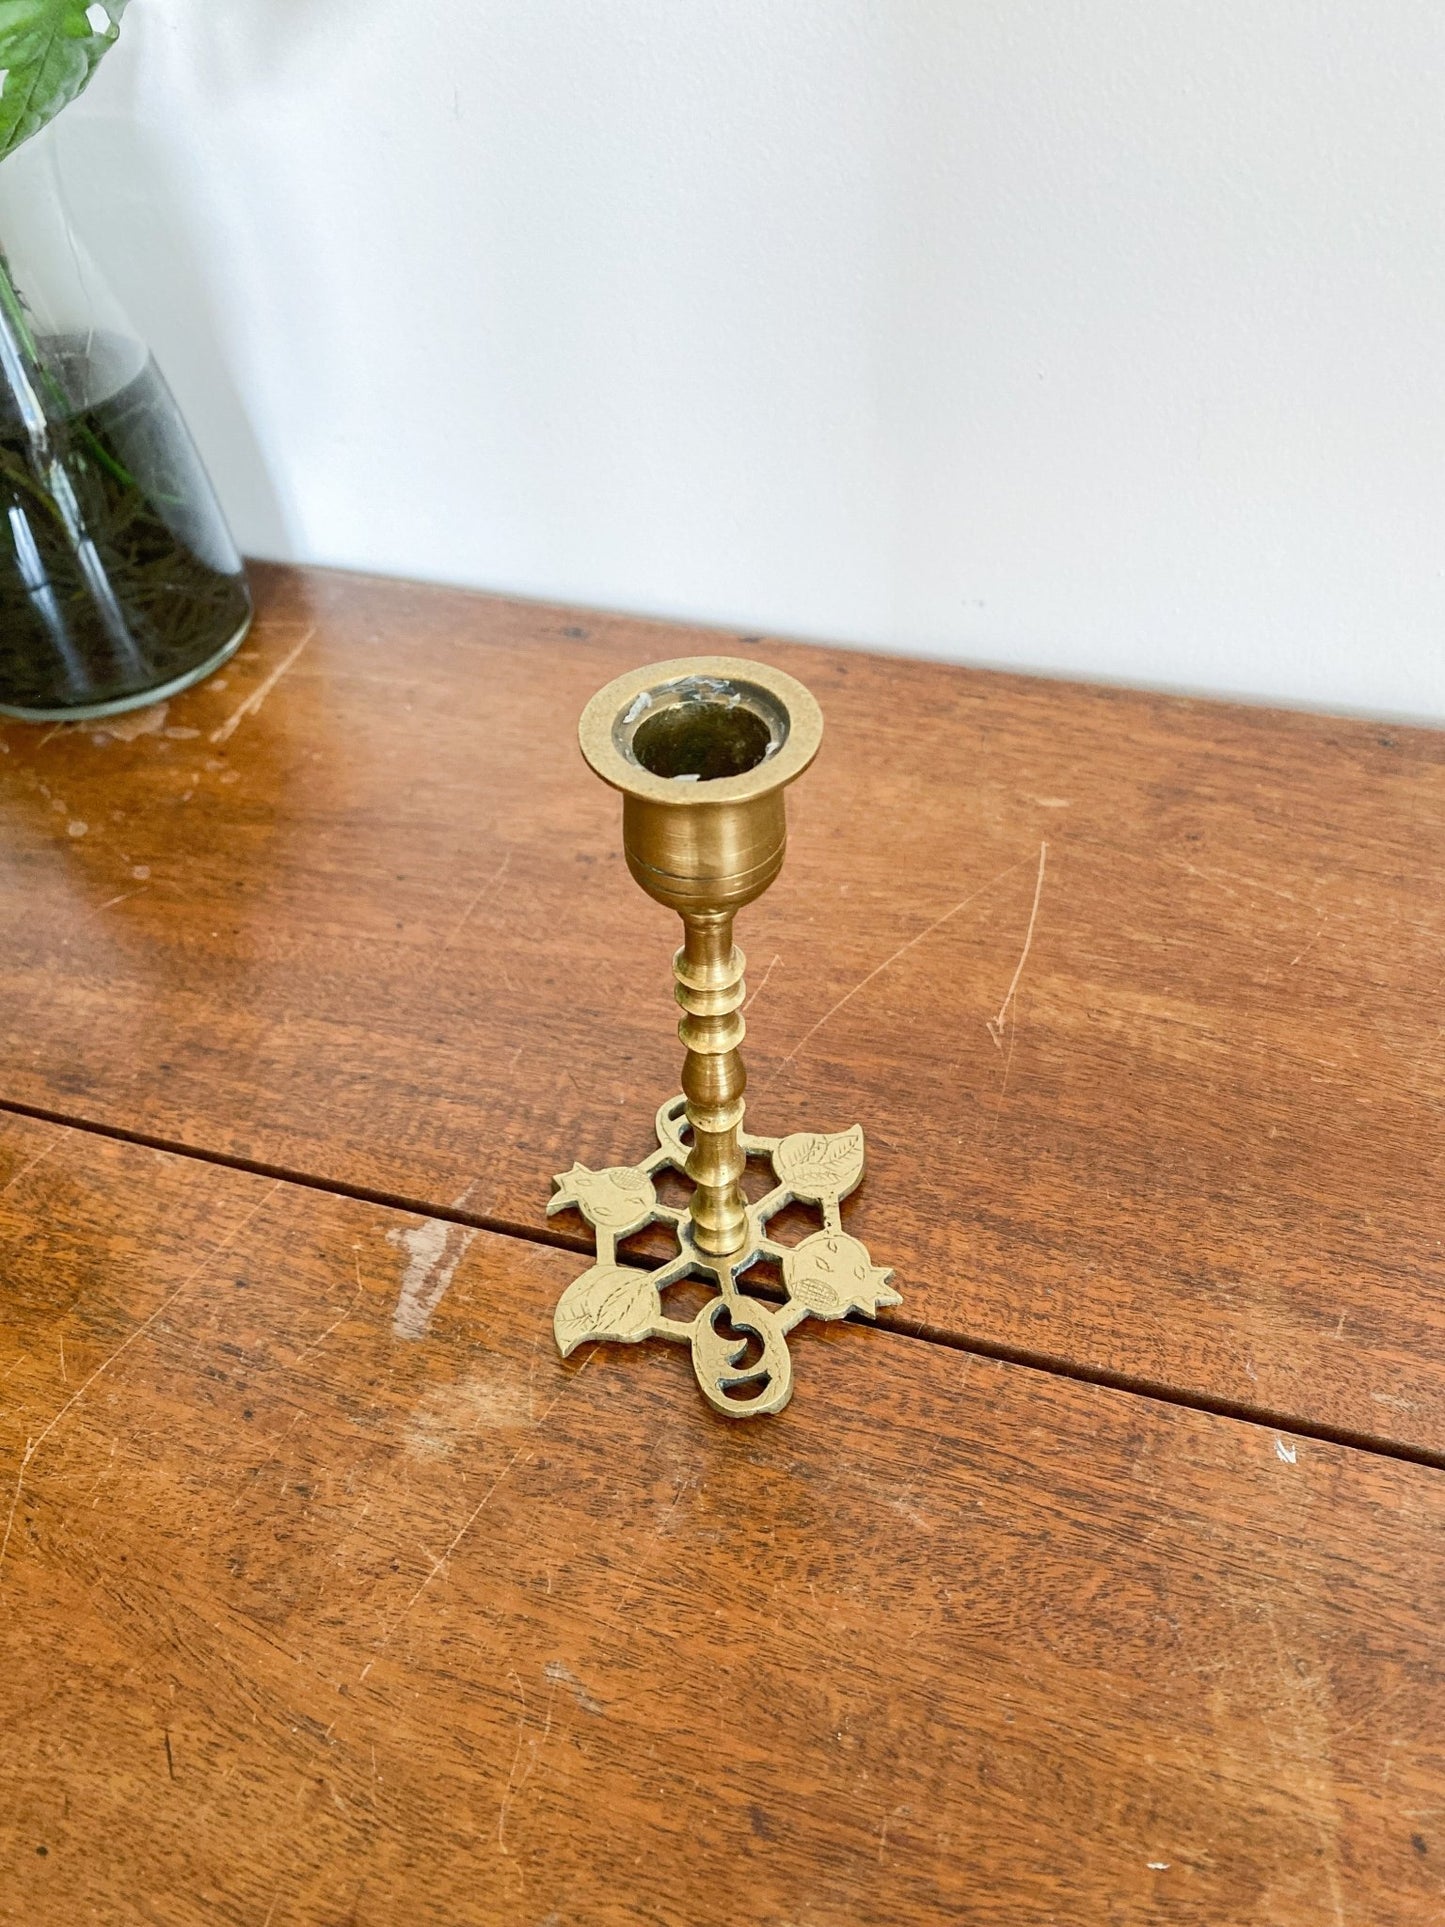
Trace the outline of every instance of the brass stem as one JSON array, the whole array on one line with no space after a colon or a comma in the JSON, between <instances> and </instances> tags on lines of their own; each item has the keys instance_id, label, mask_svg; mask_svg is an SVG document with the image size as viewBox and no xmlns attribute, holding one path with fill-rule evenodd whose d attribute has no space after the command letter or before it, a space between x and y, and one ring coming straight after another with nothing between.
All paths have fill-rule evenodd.
<instances>
[{"instance_id":1,"label":"brass stem","mask_svg":"<svg viewBox=\"0 0 1445 1927\"><path fill-rule=\"evenodd\" d=\"M686 1168L695 1185L690 1210L696 1245L710 1256L728 1257L741 1249L747 1233L746 1203L741 1183L747 1161L739 1140L744 1111L745 1068L738 1050L746 1031L741 1009L745 996L743 953L733 945L733 911L682 912L686 942L674 957L675 995L684 1013L678 1032L686 1050L681 1082L693 1141Z\"/></svg>"}]
</instances>

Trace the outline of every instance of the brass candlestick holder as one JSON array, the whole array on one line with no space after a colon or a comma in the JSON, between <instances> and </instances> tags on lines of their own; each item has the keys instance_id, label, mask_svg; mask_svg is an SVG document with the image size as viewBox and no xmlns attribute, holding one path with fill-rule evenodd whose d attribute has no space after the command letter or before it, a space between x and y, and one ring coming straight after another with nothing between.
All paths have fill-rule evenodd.
<instances>
[{"instance_id":1,"label":"brass candlestick holder","mask_svg":"<svg viewBox=\"0 0 1445 1927\"><path fill-rule=\"evenodd\" d=\"M786 1335L807 1316L835 1319L901 1302L862 1244L842 1231L840 1206L864 1174L863 1131L761 1138L744 1132L744 958L733 942L734 913L761 895L780 872L786 847L785 789L809 767L821 743L822 715L812 695L791 676L746 660L700 656L655 664L615 679L588 702L578 728L582 751L592 770L623 795L623 840L628 867L641 888L681 916L685 941L674 957L675 995L682 1009L683 1089L656 1112L657 1149L638 1165L594 1171L580 1164L556 1177L547 1215L575 1206L597 1231L598 1261L565 1291L555 1311L555 1334L563 1357L587 1339L632 1342L658 1337L689 1344L698 1383L713 1409L732 1418L779 1412L791 1397L792 1373ZM617 1264L616 1243L654 1221L674 1227L680 1254L656 1271ZM789 1201L820 1207L823 1228L792 1246L768 1238L768 1221ZM666 1315L661 1293L690 1277L712 1281L718 1293L687 1321ZM786 1302L772 1305L742 1291L739 1280L762 1259L778 1263ZM652 1177L670 1165L694 1185L686 1210L660 1203ZM777 1183L751 1204L742 1185L749 1154L769 1157Z\"/></svg>"}]
</instances>

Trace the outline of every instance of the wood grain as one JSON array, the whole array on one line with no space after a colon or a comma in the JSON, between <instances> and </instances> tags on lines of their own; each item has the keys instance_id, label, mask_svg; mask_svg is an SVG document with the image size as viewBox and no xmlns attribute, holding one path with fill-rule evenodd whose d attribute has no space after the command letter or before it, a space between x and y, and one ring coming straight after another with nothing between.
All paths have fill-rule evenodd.
<instances>
[{"instance_id":1,"label":"wood grain","mask_svg":"<svg viewBox=\"0 0 1445 1927\"><path fill-rule=\"evenodd\" d=\"M790 858L779 884L739 924L751 960L750 1115L760 1131L865 1124L871 1173L849 1219L906 1294L893 1319L973 1344L1436 1455L1445 1452L1445 1282L1440 1217L1445 1056L1445 738L1430 732L1088 688L744 638L735 643L808 681L828 718L823 758L794 793ZM0 729L3 1045L0 1098L538 1232L554 1170L637 1158L678 1071L667 974L676 932L623 873L615 804L576 755L574 721L587 695L623 666L719 644L711 633L340 575L262 571L260 631L226 676L125 728Z\"/></svg>"},{"instance_id":2,"label":"wood grain","mask_svg":"<svg viewBox=\"0 0 1445 1927\"><path fill-rule=\"evenodd\" d=\"M549 1309L575 1262L565 1253L24 1120L0 1120L0 1383L0 1919L17 1922L306 1923L760 1923L814 1927L1039 1921L1385 1927L1438 1921L1445 1906L1444 1697L1438 1628L1445 1484L1436 1472L970 1356L887 1332L824 1327L797 1343L801 1394L783 1418L739 1427L708 1413L674 1347L600 1348L561 1365L550 1346Z\"/></svg>"}]
</instances>

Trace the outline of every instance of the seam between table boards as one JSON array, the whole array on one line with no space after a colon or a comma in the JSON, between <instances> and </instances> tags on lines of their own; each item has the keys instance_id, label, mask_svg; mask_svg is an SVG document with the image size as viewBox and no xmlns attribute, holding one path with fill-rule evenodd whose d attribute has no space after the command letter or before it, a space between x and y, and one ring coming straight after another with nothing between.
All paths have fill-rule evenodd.
<instances>
[{"instance_id":1,"label":"seam between table boards","mask_svg":"<svg viewBox=\"0 0 1445 1927\"><path fill-rule=\"evenodd\" d=\"M172 1155L398 1211L515 1238L578 1254L586 1254L592 1247L584 1238L441 1204L400 1193L321 1176L281 1164L251 1158L15 1100L0 1098L0 1115L9 1114Z\"/></svg>"},{"instance_id":2,"label":"seam between table boards","mask_svg":"<svg viewBox=\"0 0 1445 1927\"><path fill-rule=\"evenodd\" d=\"M897 1317L877 1320L877 1330L886 1338L925 1343L975 1357L1267 1429L1286 1436L1313 1440L1445 1472L1445 1451L1413 1446L1361 1431L1319 1423L1244 1402L1224 1399L1024 1347L1000 1344L971 1335L952 1333L926 1323ZM593 1247L584 1238L331 1178L0 1097L0 1112L245 1173L413 1215L456 1224L585 1257ZM643 1269L657 1268L646 1261L620 1253L621 1260Z\"/></svg>"}]
</instances>

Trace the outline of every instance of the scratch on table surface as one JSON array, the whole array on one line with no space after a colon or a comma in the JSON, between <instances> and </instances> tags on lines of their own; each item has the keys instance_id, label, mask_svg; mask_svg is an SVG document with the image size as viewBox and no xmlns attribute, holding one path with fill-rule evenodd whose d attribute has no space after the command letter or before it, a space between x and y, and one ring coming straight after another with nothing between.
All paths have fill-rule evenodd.
<instances>
[{"instance_id":1,"label":"scratch on table surface","mask_svg":"<svg viewBox=\"0 0 1445 1927\"><path fill-rule=\"evenodd\" d=\"M917 1466L901 1493L890 1501L893 1509L929 1530L933 1529L911 1509L911 1501L915 1490L931 1470L941 1448L945 1435L945 1428L937 1427L926 1454ZM958 1381L955 1396L961 1400L967 1389L973 1358L965 1352L961 1376Z\"/></svg>"},{"instance_id":2,"label":"scratch on table surface","mask_svg":"<svg viewBox=\"0 0 1445 1927\"><path fill-rule=\"evenodd\" d=\"M1338 1814L1327 1714L1318 1697L1315 1678L1300 1673L1286 1653L1271 1606L1265 1604L1263 1616L1273 1645L1280 1692L1293 1732L1292 1780L1304 1799L1306 1810L1315 1833L1336 1927L1344 1927L1345 1915L1339 1873ZM1272 1748L1275 1742L1272 1729L1267 1728Z\"/></svg>"},{"instance_id":3,"label":"scratch on table surface","mask_svg":"<svg viewBox=\"0 0 1445 1927\"><path fill-rule=\"evenodd\" d=\"M1336 1729L1331 1737L1333 1746L1338 1747L1339 1743L1376 1717L1410 1685L1410 1681L1401 1681L1373 1703L1366 1711L1343 1727Z\"/></svg>"},{"instance_id":4,"label":"scratch on table surface","mask_svg":"<svg viewBox=\"0 0 1445 1927\"><path fill-rule=\"evenodd\" d=\"M534 1337L529 1367L527 1391L527 1415L529 1422L535 1419L535 1375L538 1359L538 1353L542 1334L538 1332Z\"/></svg>"},{"instance_id":5,"label":"scratch on table surface","mask_svg":"<svg viewBox=\"0 0 1445 1927\"><path fill-rule=\"evenodd\" d=\"M1040 845L1035 890L1029 919L1020 956L1005 996L994 1018L986 1021L986 1027L997 1048L1003 1051L1003 1037L1010 1007L1013 1003L1032 944L1045 876L1048 844L1043 840Z\"/></svg>"},{"instance_id":6,"label":"scratch on table surface","mask_svg":"<svg viewBox=\"0 0 1445 1927\"><path fill-rule=\"evenodd\" d=\"M526 1443L525 1439L516 1449L457 1531L450 1542L393 1620L384 1630L373 1655L359 1677L364 1679L403 1623L407 1619L435 1578L445 1567L523 1454ZM600 1348L594 1347L548 1405L534 1427L539 1431L545 1426L553 1411L584 1372Z\"/></svg>"},{"instance_id":7,"label":"scratch on table surface","mask_svg":"<svg viewBox=\"0 0 1445 1927\"><path fill-rule=\"evenodd\" d=\"M1234 872L1214 870L1196 865L1181 857L1160 853L1158 859L1174 867L1181 868L1195 877L1212 883L1229 894L1237 894L1232 886L1253 890L1292 903L1299 903L1301 899L1295 892ZM1119 851L1120 855L1132 856L1140 853Z\"/></svg>"},{"instance_id":8,"label":"scratch on table surface","mask_svg":"<svg viewBox=\"0 0 1445 1927\"><path fill-rule=\"evenodd\" d=\"M771 959L761 979L756 988L747 998L742 1007L744 1014L749 1010L765 988L775 968L781 960L780 954L775 953Z\"/></svg>"},{"instance_id":9,"label":"scratch on table surface","mask_svg":"<svg viewBox=\"0 0 1445 1927\"><path fill-rule=\"evenodd\" d=\"M112 1438L109 1456L89 1488L80 1497L87 1498L94 1493L104 1478L113 1472L118 1449L118 1441ZM93 1501L93 1506L98 1506L100 1502L98 1498Z\"/></svg>"},{"instance_id":10,"label":"scratch on table surface","mask_svg":"<svg viewBox=\"0 0 1445 1927\"><path fill-rule=\"evenodd\" d=\"M510 1851L505 1842L505 1826L507 1811L512 1801L523 1789L534 1772L551 1731L553 1706L555 1700L556 1684L551 1685L545 1710L543 1731L537 1739L529 1739L527 1733L528 1714L525 1695L519 1676L513 1669L508 1675L516 1687L522 1708L519 1722L517 1743L504 1791L499 1806L497 1836L499 1850L510 1857ZM519 1780L517 1770L524 1741L529 1744L531 1753L529 1764Z\"/></svg>"},{"instance_id":11,"label":"scratch on table surface","mask_svg":"<svg viewBox=\"0 0 1445 1927\"><path fill-rule=\"evenodd\" d=\"M1304 946L1292 959L1288 968L1293 968L1308 954L1318 940L1329 918L1322 916L1315 930Z\"/></svg>"},{"instance_id":12,"label":"scratch on table surface","mask_svg":"<svg viewBox=\"0 0 1445 1927\"><path fill-rule=\"evenodd\" d=\"M432 957L431 966L420 981L424 984L429 981L439 967L442 959L478 909L496 893L510 866L513 852L509 847L497 869L482 885L468 904L458 921Z\"/></svg>"},{"instance_id":13,"label":"scratch on table surface","mask_svg":"<svg viewBox=\"0 0 1445 1927\"><path fill-rule=\"evenodd\" d=\"M317 633L316 627L309 627L295 646L238 706L220 726L211 732L209 739L214 745L226 742L245 718L259 710L269 694L294 664Z\"/></svg>"},{"instance_id":14,"label":"scratch on table surface","mask_svg":"<svg viewBox=\"0 0 1445 1927\"><path fill-rule=\"evenodd\" d=\"M867 986L915 947L970 905L1024 865L1024 859L1009 866L968 895L902 945L871 970L824 1013L799 1040L775 1068L780 1072L797 1056L808 1042L842 1009Z\"/></svg>"},{"instance_id":15,"label":"scratch on table surface","mask_svg":"<svg viewBox=\"0 0 1445 1927\"><path fill-rule=\"evenodd\" d=\"M683 1499L693 1488L693 1481L689 1478L681 1484L666 1512L651 1536L612 1614L613 1625L620 1624L622 1612L656 1554L657 1548Z\"/></svg>"},{"instance_id":16,"label":"scratch on table surface","mask_svg":"<svg viewBox=\"0 0 1445 1927\"><path fill-rule=\"evenodd\" d=\"M1372 1402L1388 1406L1394 1409L1410 1412L1417 1410L1420 1402L1381 1392L1372 1391L1369 1395Z\"/></svg>"},{"instance_id":17,"label":"scratch on table surface","mask_svg":"<svg viewBox=\"0 0 1445 1927\"><path fill-rule=\"evenodd\" d=\"M359 1276L359 1260L357 1260L357 1289L351 1301L344 1311L313 1341L309 1344L292 1360L288 1369L294 1370L308 1357L320 1348L331 1334L352 1316L364 1293L364 1287Z\"/></svg>"},{"instance_id":18,"label":"scratch on table surface","mask_svg":"<svg viewBox=\"0 0 1445 1927\"><path fill-rule=\"evenodd\" d=\"M1407 1736L1403 1734L1395 1734L1385 1742L1385 1754L1380 1776L1378 1792L1383 1796L1393 1771L1395 1752L1400 1746L1406 1743Z\"/></svg>"},{"instance_id":19,"label":"scratch on table surface","mask_svg":"<svg viewBox=\"0 0 1445 1927\"><path fill-rule=\"evenodd\" d=\"M279 1436L270 1454L252 1473L250 1485L242 1488L233 1502L231 1510L235 1512L255 1487L256 1482L260 1476L275 1460L304 1414L304 1408L297 1408L285 1432Z\"/></svg>"},{"instance_id":20,"label":"scratch on table surface","mask_svg":"<svg viewBox=\"0 0 1445 1927\"><path fill-rule=\"evenodd\" d=\"M525 1737L527 1714L525 1693L518 1675L513 1669L508 1676L514 1682L521 1704L516 1743L506 1785L499 1807L497 1830L498 1847L504 1854L509 1852L505 1844L505 1822L507 1806L510 1799Z\"/></svg>"},{"instance_id":21,"label":"scratch on table surface","mask_svg":"<svg viewBox=\"0 0 1445 1927\"><path fill-rule=\"evenodd\" d=\"M568 1687L580 1709L594 1715L602 1715L606 1710L603 1704L590 1694L575 1674L561 1660L551 1660L544 1667L545 1676L550 1682L563 1684Z\"/></svg>"},{"instance_id":22,"label":"scratch on table surface","mask_svg":"<svg viewBox=\"0 0 1445 1927\"><path fill-rule=\"evenodd\" d=\"M66 1133L58 1129L52 1139L32 1158L25 1163L0 1189L0 1196L5 1195L57 1149L65 1137Z\"/></svg>"},{"instance_id":23,"label":"scratch on table surface","mask_svg":"<svg viewBox=\"0 0 1445 1927\"><path fill-rule=\"evenodd\" d=\"M226 1238L220 1241L170 1295L161 1302L81 1384L62 1405L40 1433L26 1443L3 1536L0 1540L0 1577L28 1467L45 1441L73 1408L99 1379L166 1313L224 1251L234 1243L269 1201L282 1182L278 1179L272 1182L263 1196Z\"/></svg>"}]
</instances>

